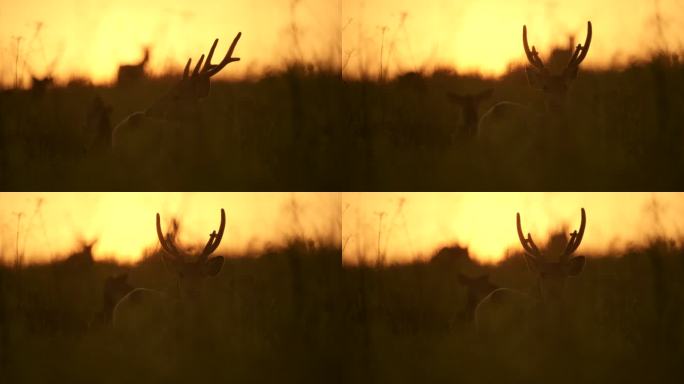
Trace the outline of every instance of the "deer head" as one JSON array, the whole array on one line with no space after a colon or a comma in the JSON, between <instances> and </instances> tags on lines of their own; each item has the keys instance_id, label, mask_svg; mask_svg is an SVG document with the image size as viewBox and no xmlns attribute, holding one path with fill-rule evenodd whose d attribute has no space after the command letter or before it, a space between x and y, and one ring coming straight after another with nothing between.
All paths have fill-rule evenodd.
<instances>
[{"instance_id":1,"label":"deer head","mask_svg":"<svg viewBox=\"0 0 684 384\"><path fill-rule=\"evenodd\" d=\"M479 111L481 104L493 95L494 90L492 87L476 93L468 94L459 94L452 92L448 92L447 95L450 101L459 105L460 106L463 118L462 135L467 136L467 138L472 138L476 135L478 120L479 122Z\"/></svg>"},{"instance_id":2,"label":"deer head","mask_svg":"<svg viewBox=\"0 0 684 384\"><path fill-rule=\"evenodd\" d=\"M241 59L232 56L235 48L242 34L238 33L234 39L224 58L220 63L215 65L210 62L212 58L216 47L218 43L218 39L215 40L204 62L204 55L202 55L190 74L191 58L189 58L185 66L182 79L164 96L156 102L146 111L146 115L151 117L171 120L175 120L187 118L196 107L196 103L201 99L208 96L210 88L210 78L220 72L229 63L238 61Z\"/></svg>"},{"instance_id":3,"label":"deer head","mask_svg":"<svg viewBox=\"0 0 684 384\"><path fill-rule=\"evenodd\" d=\"M579 66L585 58L590 47L592 36L592 25L590 21L587 24L587 35L584 45L578 44L573 54L565 67L560 74L553 74L546 68L537 51L534 45L530 51L527 36L527 29L525 24L523 27L523 45L526 56L530 65L526 67L526 71L529 84L534 88L540 89L544 92L546 104L549 109L556 109L561 108L564 104L568 89L570 84L577 76Z\"/></svg>"},{"instance_id":4,"label":"deer head","mask_svg":"<svg viewBox=\"0 0 684 384\"><path fill-rule=\"evenodd\" d=\"M547 261L550 259L545 257L533 241L531 234L527 233L527 239L523 234L521 223L520 214L516 213L517 229L518 237L525 251L525 259L530 270L537 275L540 294L543 301L547 301L557 299L561 297L567 276L577 276L582 270L585 264L585 256L572 256L581 243L586 225L586 217L584 207L581 210L581 223L579 229L572 232L565 248L558 257L558 261Z\"/></svg>"},{"instance_id":5,"label":"deer head","mask_svg":"<svg viewBox=\"0 0 684 384\"><path fill-rule=\"evenodd\" d=\"M112 111L111 106L107 105L99 95L96 95L93 99L86 115L85 125L84 130L86 134L93 136L93 140L89 143L89 150L101 151L111 148L112 128L110 119Z\"/></svg>"},{"instance_id":6,"label":"deer head","mask_svg":"<svg viewBox=\"0 0 684 384\"><path fill-rule=\"evenodd\" d=\"M111 316L114 307L118 301L128 293L134 289L134 287L128 283L128 273L119 273L121 274L107 277L104 284L103 293L104 310Z\"/></svg>"},{"instance_id":7,"label":"deer head","mask_svg":"<svg viewBox=\"0 0 684 384\"><path fill-rule=\"evenodd\" d=\"M190 294L194 294L205 278L216 275L220 272L225 259L221 256L208 257L217 249L221 241L225 227L225 211L221 208L221 220L218 232L214 231L210 234L208 242L199 254L187 254L177 247L174 243L175 234L164 236L161 227L160 220L160 216L157 212L156 221L156 228L159 241L163 250L162 257L165 263L178 276L178 287L181 293Z\"/></svg>"}]
</instances>

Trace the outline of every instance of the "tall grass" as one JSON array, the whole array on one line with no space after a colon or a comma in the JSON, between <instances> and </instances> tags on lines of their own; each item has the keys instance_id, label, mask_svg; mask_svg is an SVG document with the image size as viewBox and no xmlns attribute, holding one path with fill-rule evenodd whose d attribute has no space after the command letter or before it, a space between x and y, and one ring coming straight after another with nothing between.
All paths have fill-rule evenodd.
<instances>
[{"instance_id":1,"label":"tall grass","mask_svg":"<svg viewBox=\"0 0 684 384\"><path fill-rule=\"evenodd\" d=\"M337 346L341 321L335 302L341 282L341 252L333 246L315 246L304 240L293 240L285 246L268 249L258 256L228 257L220 275L209 280L193 319L166 318L160 329L171 324L183 324L162 336L152 330L132 339L116 332L111 326L92 323L102 305L102 286L107 276L127 271L131 285L162 290L174 286L174 278L165 268L158 254L152 254L135 266L124 266L106 262L59 262L16 269L5 267L0 268L0 378L4 383L35 382L179 382L212 380L223 382L335 382L340 369L341 351Z\"/></svg>"},{"instance_id":2,"label":"tall grass","mask_svg":"<svg viewBox=\"0 0 684 384\"><path fill-rule=\"evenodd\" d=\"M201 102L201 126L209 139L202 148L188 147L173 167L152 170L144 164L129 166L116 161L104 148L93 147L97 131L85 125L88 110L97 95L112 108L111 121L113 126L133 112L144 110L165 93L174 80L170 79L149 80L135 85L116 87L75 85L55 88L38 97L29 92L8 90L0 93L0 187L4 190L160 190L176 189L211 190L335 190L339 179L337 148L339 129L335 129L340 119L339 92L339 75L329 69L294 64L282 71L270 73L258 79L235 82L213 82L211 96Z\"/></svg>"},{"instance_id":3,"label":"tall grass","mask_svg":"<svg viewBox=\"0 0 684 384\"><path fill-rule=\"evenodd\" d=\"M155 252L136 265L126 266L79 257L49 264L0 268L0 379L4 382L88 381L131 382L206 380L237 382L531 382L641 382L649 380L676 382L683 377L680 368L684 345L684 249L669 240L656 238L647 246L589 259L583 273L567 282L564 317L549 334L524 334L525 324L511 324L510 336L492 340L478 335L469 316L463 316L468 306L469 290L458 281L459 273L469 276L487 275L495 285L524 290L535 282L519 253L496 266L483 266L472 261L463 247L442 248L432 259L404 264L364 264L342 267L340 248L298 240L250 256L228 257L220 275L208 281L190 316L169 317L155 329L133 338L94 321L103 306L102 287L106 277L127 271L131 285L163 290L174 286L175 281Z\"/></svg>"},{"instance_id":4,"label":"tall grass","mask_svg":"<svg viewBox=\"0 0 684 384\"><path fill-rule=\"evenodd\" d=\"M664 240L656 240L648 247L588 260L584 273L568 281L565 300L565 316L551 334L525 335L526 324L512 324L508 337L491 341L478 335L472 322L460 314L467 306L467 289L456 279L459 272L473 276L487 273L496 285L524 290L533 284L533 277L519 254L496 266L476 265L463 254L400 265L378 266L363 265L345 268L344 292L339 301L347 323L345 342L349 382L384 382L403 383L418 382L501 383L644 382L649 381L676 382L684 376L680 368L684 350L684 250Z\"/></svg>"},{"instance_id":5,"label":"tall grass","mask_svg":"<svg viewBox=\"0 0 684 384\"><path fill-rule=\"evenodd\" d=\"M506 100L534 106L541 105L541 93L528 85L523 68L514 68L502 78L495 79L440 70L433 73L410 72L385 83L363 80L346 79L342 100L347 118L343 125L345 142L344 180L347 189L401 190L676 190L684 184L684 175L681 171L684 145L684 113L675 106L684 104L684 65L675 54L656 53L647 62L636 62L623 69L581 70L569 93L568 123L577 138L572 156L549 157L526 168L505 161L505 154L489 154L477 142L465 140L451 141L454 134L463 124L462 110L448 101L447 92L468 93L494 88L494 95L480 110L481 115L495 103ZM551 142L565 140L559 136L549 138Z\"/></svg>"},{"instance_id":6,"label":"tall grass","mask_svg":"<svg viewBox=\"0 0 684 384\"><path fill-rule=\"evenodd\" d=\"M91 87L79 85L51 89L42 97L19 91L4 91L0 96L0 187L6 190L113 190L163 190L167 189L238 190L436 190L675 190L684 185L682 153L684 142L682 109L676 107L684 102L684 65L675 54L657 53L648 61L635 63L623 69L582 70L569 93L568 123L577 138L572 154L545 158L528 168L501 160L506 157L486 152L475 142L464 139L452 140L464 125L461 109L448 101L447 92L470 93L494 87L494 96L481 107L480 114L504 99L534 106L541 103L541 94L529 87L523 69L517 68L497 80L443 70L429 73L412 72L389 81L343 79L335 63L311 65L293 61L284 69L257 79L214 84L210 97L202 102L202 123L209 141L199 150L188 149L173 166L160 169L122 165L102 151L90 149L97 134L84 126L88 109L97 94L113 109L111 120L114 125L131 113L144 109L169 88L170 80L152 80L129 87Z\"/></svg>"}]
</instances>

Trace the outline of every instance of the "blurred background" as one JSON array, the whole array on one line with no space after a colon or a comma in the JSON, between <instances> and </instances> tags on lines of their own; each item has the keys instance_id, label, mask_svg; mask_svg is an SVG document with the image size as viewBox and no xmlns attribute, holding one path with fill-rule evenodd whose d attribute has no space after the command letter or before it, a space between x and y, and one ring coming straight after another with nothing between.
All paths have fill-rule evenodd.
<instances>
[{"instance_id":1,"label":"blurred background","mask_svg":"<svg viewBox=\"0 0 684 384\"><path fill-rule=\"evenodd\" d=\"M428 0L417 2L409 0L346 0L341 10L343 71L345 77L378 76L392 77L407 71L429 72L445 67L454 68L461 72L477 72L487 75L503 75L512 61L522 63L524 59L521 41L522 24L527 24L530 42L535 45L544 57L555 45L565 47L574 35L579 40L584 38L587 19L593 22L595 33L591 53L586 62L587 67L605 67L625 64L636 59L645 59L652 51L666 49L682 51L684 39L684 3L677 0L604 0L600 1L582 0L568 2L548 0Z\"/></svg>"},{"instance_id":2,"label":"blurred background","mask_svg":"<svg viewBox=\"0 0 684 384\"><path fill-rule=\"evenodd\" d=\"M348 264L363 262L387 264L428 259L442 247L457 246L467 248L471 258L484 263L498 262L507 256L519 253L522 249L516 233L515 220L516 211L521 214L523 230L532 234L538 246L542 246L558 231L569 233L579 228L581 207L585 208L587 217L586 232L579 252L583 254L602 255L619 253L630 247L645 246L657 238L668 238L680 243L683 237L684 194L680 193L398 193L345 193L342 198L342 224L343 261Z\"/></svg>"},{"instance_id":3,"label":"blurred background","mask_svg":"<svg viewBox=\"0 0 684 384\"><path fill-rule=\"evenodd\" d=\"M95 260L113 260L119 263L130 263L139 261L145 253L153 253L159 248L155 227L155 213L160 212L163 230L169 230L172 218L180 222L179 243L184 246L203 247L211 231L217 230L220 223L220 208L226 210L226 232L216 254L247 254L261 252L266 247L282 245L292 239L309 239L321 245L339 244L339 196L335 193L0 193L0 260L7 264L19 261L24 264L54 261L79 250L85 244L95 242L92 252Z\"/></svg>"},{"instance_id":4,"label":"blurred background","mask_svg":"<svg viewBox=\"0 0 684 384\"><path fill-rule=\"evenodd\" d=\"M142 59L144 48L149 48L148 72L153 75L180 71L188 58L198 59L201 54L207 52L215 38L219 38L218 52L225 52L236 33L241 31L244 35L236 51L236 56L242 57L242 65L236 65L216 77L242 78L259 75L270 70L281 69L288 61L336 61L340 47L338 1L269 0L218 2L207 0L188 2L176 0L168 1L155 0L143 2L136 1L80 0L73 2L30 0L4 3L0 16L0 85L7 87L16 83L27 87L31 75L38 77L53 75L56 81L63 83L74 77L88 78L98 85L115 81L118 64L137 63Z\"/></svg>"},{"instance_id":5,"label":"blurred background","mask_svg":"<svg viewBox=\"0 0 684 384\"><path fill-rule=\"evenodd\" d=\"M417 3L407 0L353 0L343 1L276 0L238 1L223 3L200 0L190 4L180 1L151 1L143 3L133 1L81 0L66 5L62 2L30 0L6 4L0 16L0 84L6 87L16 82L27 87L31 75L40 76L51 74L61 82L75 76L89 78L96 83L110 83L115 79L117 64L139 62L145 47L150 49L149 74L158 74L180 70L188 57L196 58L208 49L214 38L220 38L219 52L239 30L246 34L237 52L248 61L223 73L219 77L241 78L258 75L283 66L286 61L328 62L342 65L344 76L357 77L364 74L391 76L407 71L432 70L445 66L492 75L503 75L511 62L521 62L520 30L523 23L529 26L530 39L543 54L555 46L566 46L571 36L583 36L586 21L592 19L597 33L587 65L597 67L623 65L634 59L644 59L655 49L682 50L684 38L684 4L676 0L607 0L599 2L580 0L571 3L545 0L462 0L458 1L428 0Z\"/></svg>"}]
</instances>

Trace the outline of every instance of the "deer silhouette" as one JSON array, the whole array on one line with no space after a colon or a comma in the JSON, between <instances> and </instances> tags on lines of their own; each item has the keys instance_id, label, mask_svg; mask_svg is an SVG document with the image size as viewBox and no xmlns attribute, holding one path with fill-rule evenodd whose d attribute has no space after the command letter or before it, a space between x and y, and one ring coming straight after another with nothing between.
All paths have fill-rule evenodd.
<instances>
[{"instance_id":1,"label":"deer silhouette","mask_svg":"<svg viewBox=\"0 0 684 384\"><path fill-rule=\"evenodd\" d=\"M218 64L212 64L211 60L219 40L214 41L205 61L203 54L195 66L194 70L190 72L191 59L187 59L182 78L166 93L145 110L131 114L118 124L112 131L112 148L119 159L132 166L139 167L146 164L157 169L164 164L177 166L180 161L179 156L188 156L196 160L202 149L206 139L202 131L202 122L198 102L209 95L210 87L210 78L217 75L227 64L241 60L232 56L242 33L238 33L234 39L223 60Z\"/></svg>"},{"instance_id":2,"label":"deer silhouette","mask_svg":"<svg viewBox=\"0 0 684 384\"><path fill-rule=\"evenodd\" d=\"M555 321L559 319L560 308L562 309L564 290L567 278L571 276L577 276L582 270L585 264L585 256L572 256L582 242L586 225L585 211L582 207L580 229L572 232L564 250L557 256L557 260L550 261L534 242L530 233L524 237L519 212L516 216L517 234L525 252L524 255L528 268L536 276L536 284L532 292L525 292L508 288L498 288L485 297L477 306L475 310L475 324L479 333L490 336L500 336L518 332L525 328L535 331L541 327L550 326L552 330L560 326Z\"/></svg>"},{"instance_id":3,"label":"deer silhouette","mask_svg":"<svg viewBox=\"0 0 684 384\"><path fill-rule=\"evenodd\" d=\"M136 288L132 290L117 303L113 312L113 328L123 331L137 334L158 329L180 312L192 307L194 301L201 297L204 279L219 274L225 259L221 256L209 257L218 247L222 239L225 228L225 211L221 208L221 220L218 232L214 231L210 234L209 239L202 251L195 254L187 253L174 244L175 233L164 236L161 227L159 213L156 217L156 227L158 239L162 249L162 259L169 270L175 273L177 283L173 289L166 291L162 291L145 288Z\"/></svg>"},{"instance_id":4,"label":"deer silhouette","mask_svg":"<svg viewBox=\"0 0 684 384\"><path fill-rule=\"evenodd\" d=\"M150 53L149 47L145 47L143 51L143 57L139 63L135 64L130 64L120 65L118 69L117 80L117 84L122 85L130 84L138 82L146 78L146 74L145 69L149 61Z\"/></svg>"},{"instance_id":5,"label":"deer silhouette","mask_svg":"<svg viewBox=\"0 0 684 384\"><path fill-rule=\"evenodd\" d=\"M499 287L491 282L488 274L474 277L470 277L459 272L457 277L459 282L466 288L466 304L462 313L462 317L467 320L472 321L474 317L475 310L477 306L482 300L484 298Z\"/></svg>"},{"instance_id":6,"label":"deer silhouette","mask_svg":"<svg viewBox=\"0 0 684 384\"><path fill-rule=\"evenodd\" d=\"M486 112L480 120L478 127L478 139L484 144L491 147L498 154L499 158L508 154L528 154L550 146L555 140L551 138L560 137L564 143L570 135L566 120L566 105L568 93L571 84L577 77L580 65L586 57L589 50L592 38L592 25L590 20L587 24L587 32L586 39L583 45L579 44L560 74L553 74L545 65L534 46L530 49L527 36L527 27L523 25L523 48L529 64L526 68L528 82L530 86L541 91L544 97L544 108L540 110L517 103L505 101L497 103Z\"/></svg>"},{"instance_id":7,"label":"deer silhouette","mask_svg":"<svg viewBox=\"0 0 684 384\"><path fill-rule=\"evenodd\" d=\"M93 98L87 111L84 127L84 134L93 137L87 146L87 151L98 153L108 152L111 148L112 128L110 119L112 111L111 106L107 105L99 95Z\"/></svg>"},{"instance_id":8,"label":"deer silhouette","mask_svg":"<svg viewBox=\"0 0 684 384\"><path fill-rule=\"evenodd\" d=\"M452 141L455 142L461 140L473 140L477 135L477 129L479 121L479 111L482 103L487 100L492 96L494 90L490 88L476 93L464 94L460 94L452 92L447 93L449 100L460 107L462 115L462 124L458 126L452 137Z\"/></svg>"},{"instance_id":9,"label":"deer silhouette","mask_svg":"<svg viewBox=\"0 0 684 384\"><path fill-rule=\"evenodd\" d=\"M106 277L103 287L103 305L101 310L97 312L90 324L90 328L101 326L111 325L114 309L118 302L125 296L135 288L128 282L128 273L121 273L113 276Z\"/></svg>"}]
</instances>

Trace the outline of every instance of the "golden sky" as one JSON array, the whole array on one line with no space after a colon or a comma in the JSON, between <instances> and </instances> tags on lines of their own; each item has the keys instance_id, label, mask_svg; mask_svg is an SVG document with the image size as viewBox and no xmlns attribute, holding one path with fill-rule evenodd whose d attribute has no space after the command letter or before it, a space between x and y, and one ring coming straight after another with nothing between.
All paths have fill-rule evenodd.
<instances>
[{"instance_id":1,"label":"golden sky","mask_svg":"<svg viewBox=\"0 0 684 384\"><path fill-rule=\"evenodd\" d=\"M682 52L684 41L684 3L680 0L447 0L196 0L191 2L176 0L76 0L67 2L60 0L3 0L0 9L0 85L11 87L17 74L21 84L28 85L29 73L44 77L52 68L60 82L74 75L90 77L99 83L113 81L119 64L138 62L144 45L152 46L150 72L157 74L170 70L180 70L189 56L196 59L209 48L214 38L220 38L219 50L225 50L238 30L244 33L235 53L243 60L231 65L217 76L225 78L259 74L266 68L282 66L285 59L301 58L310 62L332 61L341 65L346 76L357 76L362 71L377 76L381 66L390 76L398 72L447 66L469 71L476 70L488 74L501 74L510 62L522 62L521 27L527 23L531 42L545 54L556 44L566 45L569 33L583 39L587 20L593 20L594 38L586 66L602 66L625 62L632 57L641 57L660 46Z\"/></svg>"},{"instance_id":2,"label":"golden sky","mask_svg":"<svg viewBox=\"0 0 684 384\"><path fill-rule=\"evenodd\" d=\"M431 71L436 66L449 66L464 70L475 70L490 74L499 74L505 71L509 62L524 60L521 37L523 24L527 24L530 43L536 45L544 57L550 53L550 47L554 45L566 46L570 33L584 40L587 20L592 20L594 33L590 52L585 62L589 66L603 66L623 62L631 56L642 57L660 45L680 52L684 50L684 0L575 0L571 1L539 0L345 0L342 11L343 47L342 60L345 76L357 76L361 69L375 77L379 73L381 52L383 68L391 75L397 72L424 69ZM655 8L660 10L662 33L658 32Z\"/></svg>"},{"instance_id":3,"label":"golden sky","mask_svg":"<svg viewBox=\"0 0 684 384\"><path fill-rule=\"evenodd\" d=\"M397 262L429 257L441 246L458 243L469 248L471 256L486 262L500 260L510 248L519 252L521 248L516 232L515 213L520 212L524 231L532 233L539 247L548 240L549 231L566 227L569 232L579 227L581 207L586 208L587 226L579 252L599 253L623 249L626 244L643 244L658 234L681 240L684 234L684 193L345 193L342 198L342 230L343 260L347 263L356 263L361 255L371 262L378 256L378 245L387 262Z\"/></svg>"},{"instance_id":4,"label":"golden sky","mask_svg":"<svg viewBox=\"0 0 684 384\"><path fill-rule=\"evenodd\" d=\"M93 78L97 83L114 80L119 63L135 63L141 59L143 46L151 45L151 72L158 73L170 69L181 70L189 56L197 60L201 54L207 52L215 38L220 39L217 51L226 51L238 31L244 32L234 54L243 60L228 66L217 77L237 77L261 72L265 67L282 67L285 59L302 58L308 61L339 56L339 0L236 0L226 1L204 0L185 1L177 0L21 0L17 1L1 0L0 5L0 85L14 84L17 53L19 53L19 76L27 81L29 71L43 77L55 61L55 74L60 80L76 74ZM293 21L297 32L291 34Z\"/></svg>"},{"instance_id":5,"label":"golden sky","mask_svg":"<svg viewBox=\"0 0 684 384\"><path fill-rule=\"evenodd\" d=\"M180 244L191 246L205 244L211 231L217 230L220 222L220 208L226 211L226 231L217 252L240 252L259 249L268 243L277 244L290 237L297 235L316 240L339 243L339 194L335 193L0 193L0 260L11 261L15 259L18 239L19 252L27 262L45 261L64 256L78 247L78 240L90 241L98 239L94 252L95 259L113 258L126 262L138 260L146 249L158 246L155 225L155 213L160 212L164 229L175 214L182 224Z\"/></svg>"},{"instance_id":6,"label":"golden sky","mask_svg":"<svg viewBox=\"0 0 684 384\"><path fill-rule=\"evenodd\" d=\"M623 249L627 244L641 245L658 234L681 241L684 236L684 193L398 193L0 193L0 260L14 261L17 249L27 262L45 261L61 257L78 248L80 241L99 239L94 251L96 259L114 258L126 262L138 260L146 249L158 247L154 224L156 212L160 212L164 228L175 214L182 222L180 244L203 247L209 233L218 228L221 208L226 209L227 229L218 252L241 253L249 250L258 251L266 244L277 244L294 235L341 244L345 263L355 263L361 255L372 261L378 256L378 245L387 262L399 262L428 257L441 246L457 243L469 247L472 256L484 262L500 260L509 250L520 251L520 246L515 230L515 212L521 213L524 230L532 233L539 246L547 241L549 231L565 228L569 231L579 227L581 207L587 211L587 228L579 253L598 254Z\"/></svg>"}]
</instances>

